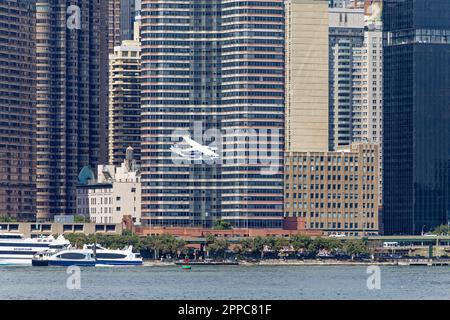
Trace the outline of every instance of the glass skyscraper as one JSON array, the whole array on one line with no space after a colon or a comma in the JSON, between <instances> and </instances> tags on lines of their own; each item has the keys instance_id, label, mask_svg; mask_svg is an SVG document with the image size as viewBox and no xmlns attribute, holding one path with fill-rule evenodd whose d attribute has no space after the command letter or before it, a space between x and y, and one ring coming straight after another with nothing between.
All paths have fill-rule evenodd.
<instances>
[{"instance_id":1,"label":"glass skyscraper","mask_svg":"<svg viewBox=\"0 0 450 320\"><path fill-rule=\"evenodd\" d=\"M218 219L227 219L236 228L281 228L283 216L284 81L284 0L272 0L245 2L233 0L142 0L142 145L143 223L152 226L176 226L209 227ZM182 141L182 135L188 135L203 146L214 142L221 159L212 163L197 159L189 163L175 157L169 148Z\"/></svg>"},{"instance_id":2,"label":"glass skyscraper","mask_svg":"<svg viewBox=\"0 0 450 320\"><path fill-rule=\"evenodd\" d=\"M384 31L384 157L384 234L417 234L431 230L438 225L447 223L450 206L449 181L450 171L450 0L385 0L383 9Z\"/></svg>"}]
</instances>

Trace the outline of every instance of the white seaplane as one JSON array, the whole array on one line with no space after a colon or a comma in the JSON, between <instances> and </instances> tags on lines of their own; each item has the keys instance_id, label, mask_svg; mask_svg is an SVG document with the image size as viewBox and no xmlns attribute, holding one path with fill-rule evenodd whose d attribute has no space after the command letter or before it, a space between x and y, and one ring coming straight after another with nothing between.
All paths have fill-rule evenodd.
<instances>
[{"instance_id":1,"label":"white seaplane","mask_svg":"<svg viewBox=\"0 0 450 320\"><path fill-rule=\"evenodd\" d=\"M198 160L214 160L220 157L216 152L217 148L202 145L192 139L188 136L183 136L183 142L175 145L170 148L171 151L176 154L183 158L187 159Z\"/></svg>"}]
</instances>

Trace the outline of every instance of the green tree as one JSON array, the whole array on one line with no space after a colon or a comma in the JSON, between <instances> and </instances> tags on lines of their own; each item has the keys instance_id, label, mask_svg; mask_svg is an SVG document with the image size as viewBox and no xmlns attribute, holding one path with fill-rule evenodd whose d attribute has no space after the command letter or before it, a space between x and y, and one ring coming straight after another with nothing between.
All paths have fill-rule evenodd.
<instances>
[{"instance_id":1,"label":"green tree","mask_svg":"<svg viewBox=\"0 0 450 320\"><path fill-rule=\"evenodd\" d=\"M279 251L286 247L290 246L290 240L284 237L276 237L273 242L273 249L277 251Z\"/></svg>"},{"instance_id":2,"label":"green tree","mask_svg":"<svg viewBox=\"0 0 450 320\"><path fill-rule=\"evenodd\" d=\"M84 247L82 246L88 243L88 237L84 234L76 233L72 233L70 234L66 234L64 235L66 239L70 242L72 246L79 248Z\"/></svg>"},{"instance_id":3,"label":"green tree","mask_svg":"<svg viewBox=\"0 0 450 320\"><path fill-rule=\"evenodd\" d=\"M16 222L18 221L14 218L9 216L3 215L1 216L0 217L0 222L7 223Z\"/></svg>"},{"instance_id":4,"label":"green tree","mask_svg":"<svg viewBox=\"0 0 450 320\"><path fill-rule=\"evenodd\" d=\"M248 238L241 238L239 241L238 247L237 245L234 250L237 254L247 255L254 252L254 243L252 239Z\"/></svg>"},{"instance_id":5,"label":"green tree","mask_svg":"<svg viewBox=\"0 0 450 320\"><path fill-rule=\"evenodd\" d=\"M231 230L232 228L232 226L230 222L225 220L216 220L214 224L214 225L213 229L218 230Z\"/></svg>"},{"instance_id":6,"label":"green tree","mask_svg":"<svg viewBox=\"0 0 450 320\"><path fill-rule=\"evenodd\" d=\"M132 230L126 229L125 228L122 232L122 236L132 236L133 234Z\"/></svg>"},{"instance_id":7,"label":"green tree","mask_svg":"<svg viewBox=\"0 0 450 320\"><path fill-rule=\"evenodd\" d=\"M167 254L179 256L181 254L187 252L187 245L186 241L177 238L171 235L162 235L158 236L150 236L146 237L142 240L140 245L142 249L145 249L154 253L154 258L156 259L160 258L161 254Z\"/></svg>"},{"instance_id":8,"label":"green tree","mask_svg":"<svg viewBox=\"0 0 450 320\"><path fill-rule=\"evenodd\" d=\"M307 250L310 245L312 241L313 240L309 237L300 235L296 235L290 238L290 243L296 251L303 250Z\"/></svg>"},{"instance_id":9,"label":"green tree","mask_svg":"<svg viewBox=\"0 0 450 320\"><path fill-rule=\"evenodd\" d=\"M90 223L90 219L87 217L81 215L77 215L75 216L74 217L74 223Z\"/></svg>"},{"instance_id":10,"label":"green tree","mask_svg":"<svg viewBox=\"0 0 450 320\"><path fill-rule=\"evenodd\" d=\"M448 236L450 233L450 227L448 225L444 225L444 224L437 227L433 230L433 234L439 235L443 235Z\"/></svg>"},{"instance_id":11,"label":"green tree","mask_svg":"<svg viewBox=\"0 0 450 320\"><path fill-rule=\"evenodd\" d=\"M259 237L253 238L253 251L260 254L260 258L263 259L264 259L264 251L265 247L272 248L273 248L274 244L274 239L270 237L263 237L257 236Z\"/></svg>"},{"instance_id":12,"label":"green tree","mask_svg":"<svg viewBox=\"0 0 450 320\"><path fill-rule=\"evenodd\" d=\"M342 242L336 239L330 238L316 237L318 238L313 239L311 243L308 246L308 250L313 253L316 254L321 250L326 250L334 252L342 248Z\"/></svg>"},{"instance_id":13,"label":"green tree","mask_svg":"<svg viewBox=\"0 0 450 320\"><path fill-rule=\"evenodd\" d=\"M228 250L229 246L230 245L228 240L224 238L218 238L214 237L214 239L212 239L208 237L207 246L208 255L209 253L213 256L216 257L220 256L224 258L225 260L226 256L226 251Z\"/></svg>"},{"instance_id":14,"label":"green tree","mask_svg":"<svg viewBox=\"0 0 450 320\"><path fill-rule=\"evenodd\" d=\"M343 251L347 254L351 256L352 258L369 253L369 250L365 242L361 240L355 240L351 239L353 240L348 240L344 243L343 247Z\"/></svg>"}]
</instances>

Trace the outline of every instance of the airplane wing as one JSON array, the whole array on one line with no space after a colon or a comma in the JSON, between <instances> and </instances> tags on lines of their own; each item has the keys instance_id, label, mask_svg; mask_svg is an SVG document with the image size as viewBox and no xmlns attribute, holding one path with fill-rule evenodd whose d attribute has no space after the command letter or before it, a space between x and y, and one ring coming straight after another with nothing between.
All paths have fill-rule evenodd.
<instances>
[{"instance_id":1,"label":"airplane wing","mask_svg":"<svg viewBox=\"0 0 450 320\"><path fill-rule=\"evenodd\" d=\"M170 149L174 152L182 156L189 156L188 154L192 152L206 155L207 156L213 158L218 158L219 156L218 154L214 152L218 148L214 148L215 150L207 146L204 146L195 141L188 136L184 136L182 137L184 141L185 142L191 147L185 148L178 147L179 145L172 146Z\"/></svg>"},{"instance_id":2,"label":"airplane wing","mask_svg":"<svg viewBox=\"0 0 450 320\"><path fill-rule=\"evenodd\" d=\"M198 148L199 149L203 146L197 142L189 137L187 136L183 136L183 140L194 148Z\"/></svg>"}]
</instances>

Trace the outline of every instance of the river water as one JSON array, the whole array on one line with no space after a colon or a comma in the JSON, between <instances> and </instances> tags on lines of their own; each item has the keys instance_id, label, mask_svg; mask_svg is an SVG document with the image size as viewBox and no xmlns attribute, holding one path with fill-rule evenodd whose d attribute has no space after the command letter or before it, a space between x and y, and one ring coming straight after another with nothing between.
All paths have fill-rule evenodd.
<instances>
[{"instance_id":1,"label":"river water","mask_svg":"<svg viewBox=\"0 0 450 320\"><path fill-rule=\"evenodd\" d=\"M372 289L368 289L367 281L370 276L365 266L194 266L189 272L177 266L159 267L151 266L127 268L81 268L80 273L68 274L66 268L0 267L0 299L55 299L74 300L107 299L263 299L287 300L292 299L411 299L450 299L450 267L420 267L382 266L379 270L380 282L369 281Z\"/></svg>"}]
</instances>

